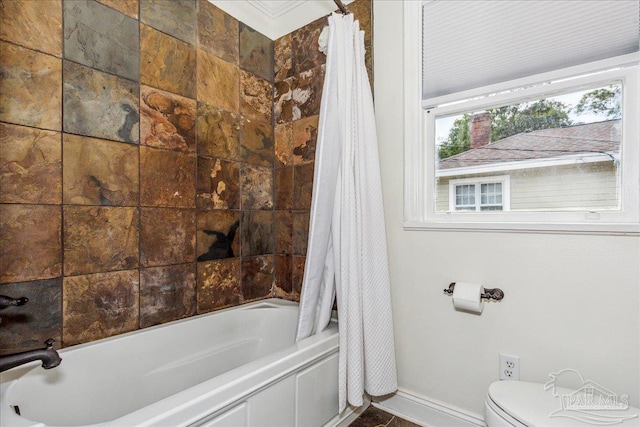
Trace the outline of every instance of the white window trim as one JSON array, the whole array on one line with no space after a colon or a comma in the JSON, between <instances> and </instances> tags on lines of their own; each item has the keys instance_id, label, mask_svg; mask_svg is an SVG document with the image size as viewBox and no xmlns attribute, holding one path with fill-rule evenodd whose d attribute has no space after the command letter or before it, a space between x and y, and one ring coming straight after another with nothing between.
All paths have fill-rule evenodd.
<instances>
[{"instance_id":1,"label":"white window trim","mask_svg":"<svg viewBox=\"0 0 640 427\"><path fill-rule=\"evenodd\" d=\"M502 212L510 210L510 175L502 175L500 176L492 176L469 178L455 179L449 180L449 210L456 213L456 207L455 203L456 195L456 186L460 185L471 184L476 185L476 206L481 206L480 196L479 193L481 184L492 183L501 183L502 185ZM487 211L487 213L492 212L497 215L500 211Z\"/></svg>"},{"instance_id":2,"label":"white window trim","mask_svg":"<svg viewBox=\"0 0 640 427\"><path fill-rule=\"evenodd\" d=\"M594 234L640 234L640 165L640 135L637 120L623 120L623 141L622 212L533 212L519 213L511 212L500 215L495 213L435 213L434 194L435 164L435 143L425 143L427 120L434 120L435 114L428 113L422 100L422 64L421 51L422 17L420 1L404 1L404 11L404 184L404 229L429 229L458 230L462 229L528 232L560 232ZM500 93L515 88L561 79L566 79L554 85L553 90L569 89L580 84L569 77L598 69L606 70L625 62L638 63L638 53L617 58L526 78L456 94L457 99L463 97L472 100L464 105L464 110L493 105L514 97L513 94ZM623 109L625 117L639 117L638 99L640 95L637 66L633 70L629 70L624 80ZM533 86L525 96L548 94L548 86ZM597 74L586 79L585 84L602 80L611 81L611 76ZM450 112L461 109L460 105L442 106ZM499 93L491 98L473 99L491 93ZM435 100L440 105L448 99L431 99L432 106Z\"/></svg>"}]
</instances>

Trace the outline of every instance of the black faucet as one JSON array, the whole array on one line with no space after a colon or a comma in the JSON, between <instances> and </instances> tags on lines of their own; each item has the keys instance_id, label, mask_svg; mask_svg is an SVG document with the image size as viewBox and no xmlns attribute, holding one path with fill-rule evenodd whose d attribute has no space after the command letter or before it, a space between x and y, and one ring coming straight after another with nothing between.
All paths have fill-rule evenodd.
<instances>
[{"instance_id":1,"label":"black faucet","mask_svg":"<svg viewBox=\"0 0 640 427\"><path fill-rule=\"evenodd\" d=\"M42 349L37 349L8 355L0 357L0 372L37 360L41 360L43 369L49 369L57 367L61 362L61 358L53 346L55 339L48 338L45 342L46 347ZM27 297L16 298L12 298L4 295L0 295L0 309L15 306L21 306L25 304L29 301Z\"/></svg>"},{"instance_id":2,"label":"black faucet","mask_svg":"<svg viewBox=\"0 0 640 427\"><path fill-rule=\"evenodd\" d=\"M53 346L55 340L50 338L45 341L46 347L42 349L32 350L0 357L0 372L2 372L35 360L41 360L43 369L49 369L57 367L61 362L61 358Z\"/></svg>"}]
</instances>

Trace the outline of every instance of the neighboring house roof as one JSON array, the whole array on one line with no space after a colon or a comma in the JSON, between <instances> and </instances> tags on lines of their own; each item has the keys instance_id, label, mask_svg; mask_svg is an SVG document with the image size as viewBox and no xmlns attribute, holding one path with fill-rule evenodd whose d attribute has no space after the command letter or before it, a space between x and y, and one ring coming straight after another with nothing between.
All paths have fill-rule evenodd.
<instances>
[{"instance_id":1,"label":"neighboring house roof","mask_svg":"<svg viewBox=\"0 0 640 427\"><path fill-rule=\"evenodd\" d=\"M621 131L620 120L611 120L600 122L559 128L545 129L522 133L505 138L478 148L472 149L439 161L439 169L454 169L521 161L546 160L568 156L600 154L614 153L619 151L621 139Z\"/></svg>"}]
</instances>

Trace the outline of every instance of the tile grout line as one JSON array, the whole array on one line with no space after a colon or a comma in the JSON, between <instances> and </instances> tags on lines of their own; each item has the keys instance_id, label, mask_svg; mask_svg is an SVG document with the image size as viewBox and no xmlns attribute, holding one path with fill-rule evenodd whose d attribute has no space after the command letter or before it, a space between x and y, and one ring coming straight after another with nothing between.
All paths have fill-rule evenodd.
<instances>
[{"instance_id":1,"label":"tile grout line","mask_svg":"<svg viewBox=\"0 0 640 427\"><path fill-rule=\"evenodd\" d=\"M138 308L138 329L142 329L142 268L143 270L142 261L142 185L141 181L142 143L142 125L141 127L142 107L142 58L141 51L142 53L141 16L141 6L138 0L138 11L136 20L138 27L138 118L138 142L137 146L138 160L138 201L137 205L138 217Z\"/></svg>"}]
</instances>

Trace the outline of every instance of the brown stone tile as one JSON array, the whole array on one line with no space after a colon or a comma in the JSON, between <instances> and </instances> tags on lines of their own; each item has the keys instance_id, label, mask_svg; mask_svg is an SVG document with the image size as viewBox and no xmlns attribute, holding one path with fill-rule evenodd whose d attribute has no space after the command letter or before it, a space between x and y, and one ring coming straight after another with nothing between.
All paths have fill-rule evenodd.
<instances>
[{"instance_id":1,"label":"brown stone tile","mask_svg":"<svg viewBox=\"0 0 640 427\"><path fill-rule=\"evenodd\" d=\"M278 167L293 165L293 124L291 123L277 124L274 129L275 151L275 166Z\"/></svg>"},{"instance_id":2,"label":"brown stone tile","mask_svg":"<svg viewBox=\"0 0 640 427\"><path fill-rule=\"evenodd\" d=\"M130 206L137 206L139 201L138 152L138 146L68 134L63 134L63 154L65 161L63 167L63 203L68 204Z\"/></svg>"},{"instance_id":3,"label":"brown stone tile","mask_svg":"<svg viewBox=\"0 0 640 427\"><path fill-rule=\"evenodd\" d=\"M80 63L86 66L123 77L135 81L139 81L140 67L139 25L138 21L100 3L92 1L63 1L63 31L64 43L63 50L65 59Z\"/></svg>"},{"instance_id":4,"label":"brown stone tile","mask_svg":"<svg viewBox=\"0 0 640 427\"><path fill-rule=\"evenodd\" d=\"M397 416L394 416L391 421L387 424L387 427L420 427L419 425L406 420Z\"/></svg>"},{"instance_id":5,"label":"brown stone tile","mask_svg":"<svg viewBox=\"0 0 640 427\"><path fill-rule=\"evenodd\" d=\"M274 118L276 124L287 123L304 118L319 114L325 73L324 65L303 72L279 82L276 82L274 86Z\"/></svg>"},{"instance_id":6,"label":"brown stone tile","mask_svg":"<svg viewBox=\"0 0 640 427\"><path fill-rule=\"evenodd\" d=\"M318 67L326 62L326 55L319 51L318 40L322 29L327 25L327 21L326 17L322 17L296 30L292 34L293 68L296 74Z\"/></svg>"},{"instance_id":7,"label":"brown stone tile","mask_svg":"<svg viewBox=\"0 0 640 427\"><path fill-rule=\"evenodd\" d=\"M277 168L274 173L275 177L274 202L275 209L293 209L293 167Z\"/></svg>"},{"instance_id":8,"label":"brown stone tile","mask_svg":"<svg viewBox=\"0 0 640 427\"><path fill-rule=\"evenodd\" d=\"M295 300L299 300L299 294L300 296L303 280L305 263L307 258L304 256L293 256L293 265L292 284L293 292L297 294Z\"/></svg>"},{"instance_id":9,"label":"brown stone tile","mask_svg":"<svg viewBox=\"0 0 640 427\"><path fill-rule=\"evenodd\" d=\"M276 255L275 258L274 287L276 297L287 297L293 291L292 282L292 255Z\"/></svg>"},{"instance_id":10,"label":"brown stone tile","mask_svg":"<svg viewBox=\"0 0 640 427\"><path fill-rule=\"evenodd\" d=\"M221 108L227 111L236 113L239 112L239 71L238 66L223 60L201 49L198 49L197 79L198 83L197 99L201 102Z\"/></svg>"},{"instance_id":11,"label":"brown stone tile","mask_svg":"<svg viewBox=\"0 0 640 427\"><path fill-rule=\"evenodd\" d=\"M198 47L217 56L218 57L237 65L239 60L239 21L207 1L198 1Z\"/></svg>"},{"instance_id":12,"label":"brown stone tile","mask_svg":"<svg viewBox=\"0 0 640 427\"><path fill-rule=\"evenodd\" d=\"M274 41L274 68L275 74L274 79L276 82L281 81L294 75L292 60L293 56L292 51L292 33L285 35Z\"/></svg>"},{"instance_id":13,"label":"brown stone tile","mask_svg":"<svg viewBox=\"0 0 640 427\"><path fill-rule=\"evenodd\" d=\"M301 209L305 210L310 209L311 205L313 185L314 169L314 164L308 164L294 167L293 203L293 209Z\"/></svg>"},{"instance_id":14,"label":"brown stone tile","mask_svg":"<svg viewBox=\"0 0 640 427\"><path fill-rule=\"evenodd\" d=\"M61 203L62 185L61 142L60 133L32 128L0 123L0 203L20 203L57 204Z\"/></svg>"},{"instance_id":15,"label":"brown stone tile","mask_svg":"<svg viewBox=\"0 0 640 427\"><path fill-rule=\"evenodd\" d=\"M63 278L63 339L64 347L96 340L138 329L139 309L139 270L129 270L69 277Z\"/></svg>"},{"instance_id":16,"label":"brown stone tile","mask_svg":"<svg viewBox=\"0 0 640 427\"><path fill-rule=\"evenodd\" d=\"M139 2L138 0L95 0L122 13L126 15L136 19L138 18Z\"/></svg>"},{"instance_id":17,"label":"brown stone tile","mask_svg":"<svg viewBox=\"0 0 640 427\"><path fill-rule=\"evenodd\" d=\"M140 104L141 113L140 132L141 144L161 148L176 150L190 153L194 153L196 149L196 101L168 92L142 85Z\"/></svg>"},{"instance_id":18,"label":"brown stone tile","mask_svg":"<svg viewBox=\"0 0 640 427\"><path fill-rule=\"evenodd\" d=\"M349 5L349 10L354 14L354 19L359 21L360 25L360 30L365 32L365 46L371 44L372 34L366 35L372 32L373 11L373 7L372 0L356 0Z\"/></svg>"},{"instance_id":19,"label":"brown stone tile","mask_svg":"<svg viewBox=\"0 0 640 427\"><path fill-rule=\"evenodd\" d=\"M294 108L295 104L293 100L293 91L295 84L295 77L291 77L280 81L276 81L274 85L274 102L273 106L274 120L275 124L290 123L295 119L299 119L299 109L296 109L297 117L294 117Z\"/></svg>"},{"instance_id":20,"label":"brown stone tile","mask_svg":"<svg viewBox=\"0 0 640 427\"><path fill-rule=\"evenodd\" d=\"M0 99L0 121L54 130L61 130L62 102L61 98L62 70L62 59L4 42L0 42Z\"/></svg>"},{"instance_id":21,"label":"brown stone tile","mask_svg":"<svg viewBox=\"0 0 640 427\"><path fill-rule=\"evenodd\" d=\"M240 168L239 163L225 160L199 157L197 164L198 171L197 172L196 207L199 209L239 209L240 205Z\"/></svg>"},{"instance_id":22,"label":"brown stone tile","mask_svg":"<svg viewBox=\"0 0 640 427\"><path fill-rule=\"evenodd\" d=\"M242 258L242 278L241 283L242 293L244 300L251 300L269 297L271 294L274 278L274 255L263 255L254 257Z\"/></svg>"},{"instance_id":23,"label":"brown stone tile","mask_svg":"<svg viewBox=\"0 0 640 427\"><path fill-rule=\"evenodd\" d=\"M300 212L294 212L293 215L292 240L293 252L294 255L305 256L307 251L307 247L309 230L309 225L310 215L309 211L302 211Z\"/></svg>"},{"instance_id":24,"label":"brown stone tile","mask_svg":"<svg viewBox=\"0 0 640 427\"><path fill-rule=\"evenodd\" d=\"M272 166L274 161L274 148L273 129L271 125L262 123L255 121L243 119L240 138L241 152L241 156L242 160L248 163L265 166Z\"/></svg>"},{"instance_id":25,"label":"brown stone tile","mask_svg":"<svg viewBox=\"0 0 640 427\"><path fill-rule=\"evenodd\" d=\"M140 205L147 206L182 207L191 208L195 207L195 182L196 160L195 155L179 152L140 146Z\"/></svg>"},{"instance_id":26,"label":"brown stone tile","mask_svg":"<svg viewBox=\"0 0 640 427\"><path fill-rule=\"evenodd\" d=\"M139 217L137 208L127 207L102 207L64 206L64 276L122 270L138 268L138 253Z\"/></svg>"},{"instance_id":27,"label":"brown stone tile","mask_svg":"<svg viewBox=\"0 0 640 427\"><path fill-rule=\"evenodd\" d=\"M351 427L364 427L381 426L385 426L391 421L394 416L377 408L373 406L369 406L358 418L349 425Z\"/></svg>"},{"instance_id":28,"label":"brown stone tile","mask_svg":"<svg viewBox=\"0 0 640 427\"><path fill-rule=\"evenodd\" d=\"M273 62L274 42L267 37L241 22L239 32L239 63L241 68L269 81L273 81L274 66Z\"/></svg>"},{"instance_id":29,"label":"brown stone tile","mask_svg":"<svg viewBox=\"0 0 640 427\"><path fill-rule=\"evenodd\" d=\"M275 254L293 254L293 215L290 211L276 210L274 218L275 242Z\"/></svg>"},{"instance_id":30,"label":"brown stone tile","mask_svg":"<svg viewBox=\"0 0 640 427\"><path fill-rule=\"evenodd\" d=\"M240 132L241 122L238 114L228 112L209 105L199 103L197 115L197 130L198 138L197 149L198 155L214 157L235 160L240 160Z\"/></svg>"},{"instance_id":31,"label":"brown stone tile","mask_svg":"<svg viewBox=\"0 0 640 427\"><path fill-rule=\"evenodd\" d=\"M62 223L60 206L8 204L0 204L0 211L0 253L0 283L8 283L52 278L60 276L62 272L62 252L61 233Z\"/></svg>"},{"instance_id":32,"label":"brown stone tile","mask_svg":"<svg viewBox=\"0 0 640 427\"><path fill-rule=\"evenodd\" d=\"M295 76L294 82L295 86L293 92L293 115L295 121L299 118L304 118L319 114L324 80L325 72L324 67L318 67L302 72Z\"/></svg>"},{"instance_id":33,"label":"brown stone tile","mask_svg":"<svg viewBox=\"0 0 640 427\"><path fill-rule=\"evenodd\" d=\"M240 111L243 116L270 125L272 121L272 105L273 87L269 82L241 69L240 72Z\"/></svg>"},{"instance_id":34,"label":"brown stone tile","mask_svg":"<svg viewBox=\"0 0 640 427\"><path fill-rule=\"evenodd\" d=\"M63 62L64 76L63 96L64 110L63 128L65 132L125 142L138 143L139 139L139 84L110 74L104 73L66 60Z\"/></svg>"},{"instance_id":35,"label":"brown stone tile","mask_svg":"<svg viewBox=\"0 0 640 427\"><path fill-rule=\"evenodd\" d=\"M192 45L196 44L196 0L143 0L140 4L140 21L163 32L179 39Z\"/></svg>"},{"instance_id":36,"label":"brown stone tile","mask_svg":"<svg viewBox=\"0 0 640 427\"><path fill-rule=\"evenodd\" d=\"M142 23L140 30L140 53L141 65L140 70L141 74L140 79L141 83L194 99L196 98L196 47L160 32Z\"/></svg>"},{"instance_id":37,"label":"brown stone tile","mask_svg":"<svg viewBox=\"0 0 640 427\"><path fill-rule=\"evenodd\" d=\"M273 211L260 210L242 211L241 218L242 241L241 248L241 256L249 256L269 254L274 254L274 216Z\"/></svg>"},{"instance_id":38,"label":"brown stone tile","mask_svg":"<svg viewBox=\"0 0 640 427\"><path fill-rule=\"evenodd\" d=\"M197 240L196 253L198 262L203 262L226 258L240 257L240 243L241 239L240 220L240 212L228 210L213 210L211 211L197 211Z\"/></svg>"},{"instance_id":39,"label":"brown stone tile","mask_svg":"<svg viewBox=\"0 0 640 427\"><path fill-rule=\"evenodd\" d=\"M243 165L241 172L241 208L246 210L251 209L271 209L273 206L273 170L265 167L247 165Z\"/></svg>"},{"instance_id":40,"label":"brown stone tile","mask_svg":"<svg viewBox=\"0 0 640 427\"><path fill-rule=\"evenodd\" d=\"M196 288L195 263L141 269L140 274L140 327L143 328L191 316L196 313Z\"/></svg>"},{"instance_id":41,"label":"brown stone tile","mask_svg":"<svg viewBox=\"0 0 640 427\"><path fill-rule=\"evenodd\" d=\"M313 163L315 159L315 155L318 132L318 124L319 116L316 115L293 122L293 161L295 165Z\"/></svg>"},{"instance_id":42,"label":"brown stone tile","mask_svg":"<svg viewBox=\"0 0 640 427\"><path fill-rule=\"evenodd\" d=\"M29 299L29 303L17 309L8 309L0 311L0 322L2 329L2 345L0 349L0 356L44 347L43 342L50 338L56 340L54 347L59 349L61 345L62 321L62 293L61 278L56 279L8 284L2 285L2 293L16 298L25 297Z\"/></svg>"},{"instance_id":43,"label":"brown stone tile","mask_svg":"<svg viewBox=\"0 0 640 427\"><path fill-rule=\"evenodd\" d=\"M186 263L195 261L195 245L196 231L194 210L159 208L141 208L140 217L140 264L145 267Z\"/></svg>"},{"instance_id":44,"label":"brown stone tile","mask_svg":"<svg viewBox=\"0 0 640 427\"><path fill-rule=\"evenodd\" d=\"M0 0L0 39L59 57L62 55L62 5L61 0L42 0L38 1L28 0Z\"/></svg>"},{"instance_id":45,"label":"brown stone tile","mask_svg":"<svg viewBox=\"0 0 640 427\"><path fill-rule=\"evenodd\" d=\"M231 258L199 263L197 265L197 309L198 313L204 313L230 306L234 306L242 303L242 294L240 286L240 258Z\"/></svg>"}]
</instances>

